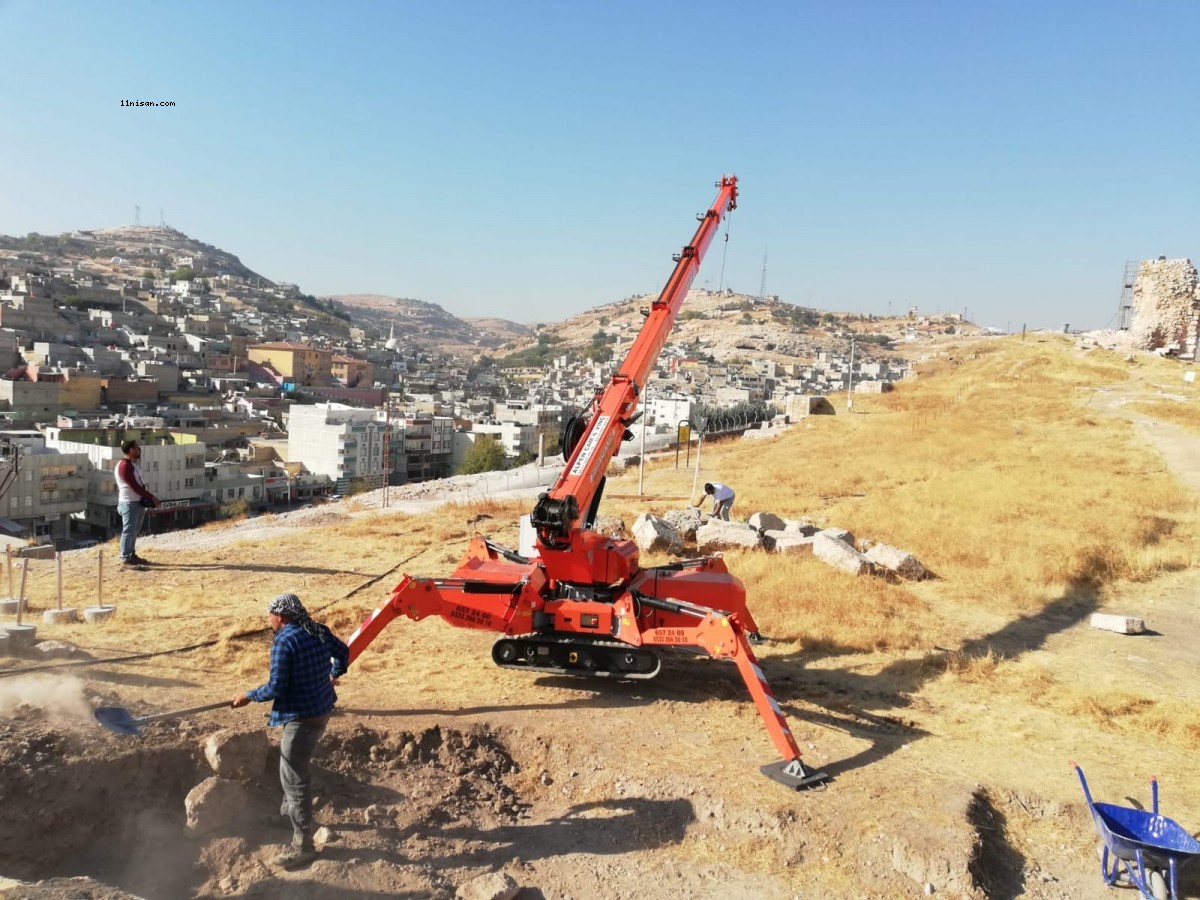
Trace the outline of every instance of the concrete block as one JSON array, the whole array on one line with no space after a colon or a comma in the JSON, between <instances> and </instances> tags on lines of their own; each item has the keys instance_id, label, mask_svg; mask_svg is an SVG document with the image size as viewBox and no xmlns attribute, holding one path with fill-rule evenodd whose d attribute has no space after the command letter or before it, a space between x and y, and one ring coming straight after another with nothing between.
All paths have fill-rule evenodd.
<instances>
[{"instance_id":1,"label":"concrete block","mask_svg":"<svg viewBox=\"0 0 1200 900\"><path fill-rule=\"evenodd\" d=\"M112 617L115 613L117 607L109 606L86 607L83 612L85 621L89 623L98 623L106 621Z\"/></svg>"},{"instance_id":2,"label":"concrete block","mask_svg":"<svg viewBox=\"0 0 1200 900\"><path fill-rule=\"evenodd\" d=\"M58 609L45 610L43 613L43 623L48 625L67 624L77 622L79 618L77 608L64 608L60 610Z\"/></svg>"},{"instance_id":3,"label":"concrete block","mask_svg":"<svg viewBox=\"0 0 1200 900\"><path fill-rule=\"evenodd\" d=\"M28 603L27 599L23 602L16 598L7 597L9 598L0 598L0 615L16 615L19 608L22 613L28 610Z\"/></svg>"},{"instance_id":4,"label":"concrete block","mask_svg":"<svg viewBox=\"0 0 1200 900\"><path fill-rule=\"evenodd\" d=\"M1121 634L1140 634L1146 630L1144 621L1140 618L1113 614L1093 613L1090 619L1090 625L1095 628L1106 630Z\"/></svg>"},{"instance_id":5,"label":"concrete block","mask_svg":"<svg viewBox=\"0 0 1200 900\"><path fill-rule=\"evenodd\" d=\"M36 639L36 625L6 625L2 627L6 630L8 637L8 648L10 653L19 653L27 650L32 647Z\"/></svg>"}]
</instances>

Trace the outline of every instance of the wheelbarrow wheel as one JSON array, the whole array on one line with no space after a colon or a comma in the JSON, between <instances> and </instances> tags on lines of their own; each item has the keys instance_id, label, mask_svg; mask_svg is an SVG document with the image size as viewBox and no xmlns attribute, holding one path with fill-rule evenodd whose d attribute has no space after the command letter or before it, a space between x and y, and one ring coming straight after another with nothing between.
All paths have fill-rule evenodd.
<instances>
[{"instance_id":1,"label":"wheelbarrow wheel","mask_svg":"<svg viewBox=\"0 0 1200 900\"><path fill-rule=\"evenodd\" d=\"M1167 885L1162 873L1158 870L1149 870L1147 881L1151 894L1155 900L1169 900L1169 894Z\"/></svg>"}]
</instances>

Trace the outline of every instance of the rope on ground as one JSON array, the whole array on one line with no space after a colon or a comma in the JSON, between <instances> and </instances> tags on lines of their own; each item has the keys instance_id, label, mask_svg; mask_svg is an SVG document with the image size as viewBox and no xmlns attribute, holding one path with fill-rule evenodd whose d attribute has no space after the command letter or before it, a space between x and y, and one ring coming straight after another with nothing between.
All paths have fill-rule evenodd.
<instances>
[{"instance_id":1,"label":"rope on ground","mask_svg":"<svg viewBox=\"0 0 1200 900\"><path fill-rule=\"evenodd\" d=\"M172 649L101 659L93 659L15 668L0 671L0 678L33 673L128 662L184 653L213 646L220 642L222 638L214 638L206 641ZM317 608L314 612L319 613L330 607L351 597L383 579L419 556L419 553L403 559L387 570L362 582L343 595ZM233 634L228 640L238 640L258 636L268 631L267 626Z\"/></svg>"}]
</instances>

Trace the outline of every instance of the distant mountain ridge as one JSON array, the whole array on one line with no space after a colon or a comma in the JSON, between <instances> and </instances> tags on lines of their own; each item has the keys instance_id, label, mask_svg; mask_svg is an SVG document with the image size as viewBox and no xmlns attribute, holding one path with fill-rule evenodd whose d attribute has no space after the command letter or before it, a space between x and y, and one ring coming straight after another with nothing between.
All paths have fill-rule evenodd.
<instances>
[{"instance_id":1,"label":"distant mountain ridge","mask_svg":"<svg viewBox=\"0 0 1200 900\"><path fill-rule=\"evenodd\" d=\"M351 314L356 322L371 325L387 336L394 325L397 336L418 342L433 342L440 347L472 347L482 350L491 350L532 334L532 329L518 323L492 318L463 319L453 315L437 304L415 299L375 294L339 294L323 296L322 300L333 301Z\"/></svg>"}]
</instances>

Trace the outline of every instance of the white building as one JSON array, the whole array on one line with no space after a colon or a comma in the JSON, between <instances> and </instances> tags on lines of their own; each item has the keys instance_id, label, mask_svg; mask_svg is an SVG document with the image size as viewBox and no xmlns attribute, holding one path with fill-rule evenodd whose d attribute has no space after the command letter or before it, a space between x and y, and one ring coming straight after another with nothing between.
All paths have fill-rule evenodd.
<instances>
[{"instance_id":1,"label":"white building","mask_svg":"<svg viewBox=\"0 0 1200 900\"><path fill-rule=\"evenodd\" d=\"M302 461L311 472L327 476L335 481L360 478L376 479L382 484L386 423L378 418L378 410L353 408L338 404L331 403L311 406L293 405L287 416L289 461Z\"/></svg>"}]
</instances>

